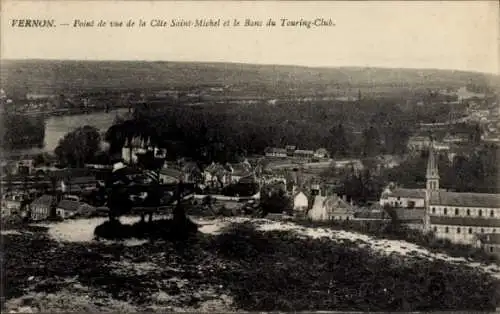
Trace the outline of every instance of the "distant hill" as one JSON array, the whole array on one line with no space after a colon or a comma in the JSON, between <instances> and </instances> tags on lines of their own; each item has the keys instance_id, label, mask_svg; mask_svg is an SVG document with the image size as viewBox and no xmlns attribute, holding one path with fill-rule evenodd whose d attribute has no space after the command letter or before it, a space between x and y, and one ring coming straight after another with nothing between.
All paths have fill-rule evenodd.
<instances>
[{"instance_id":1,"label":"distant hill","mask_svg":"<svg viewBox=\"0 0 500 314\"><path fill-rule=\"evenodd\" d=\"M326 88L334 86L341 88L348 86L352 87L377 86L440 88L449 87L457 88L472 82L479 85L483 84L497 86L500 82L498 76L463 71L374 68L348 67L336 68L320 68L293 66L261 65L232 63L159 62L133 61L68 61L46 60L2 60L0 66L0 76L2 88L9 92L55 93L59 92L104 89L152 89L185 86L208 85L237 85L252 89L271 92L285 88Z\"/></svg>"}]
</instances>

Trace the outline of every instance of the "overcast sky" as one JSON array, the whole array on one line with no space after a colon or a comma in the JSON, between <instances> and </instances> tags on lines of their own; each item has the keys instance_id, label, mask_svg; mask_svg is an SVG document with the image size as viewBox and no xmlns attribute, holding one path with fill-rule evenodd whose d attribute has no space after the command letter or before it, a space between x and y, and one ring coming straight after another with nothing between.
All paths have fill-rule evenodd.
<instances>
[{"instance_id":1,"label":"overcast sky","mask_svg":"<svg viewBox=\"0 0 500 314\"><path fill-rule=\"evenodd\" d=\"M144 60L189 61L210 61L319 66L370 66L454 69L499 73L499 18L498 1L394 2L221 2L178 2L86 1L59 1L15 2L11 0L2 0L1 33L1 57L8 59L33 58L44 59ZM15 28L11 26L12 20L22 18L54 19L59 23L73 23L73 19L90 20L145 20L160 19L164 20L208 18L265 20L272 18L279 24L281 18L296 19L331 19L336 23L336 27L318 27L309 29L302 27L247 28L243 27L215 28L137 28L76 28L60 26L50 29L28 28Z\"/></svg>"}]
</instances>

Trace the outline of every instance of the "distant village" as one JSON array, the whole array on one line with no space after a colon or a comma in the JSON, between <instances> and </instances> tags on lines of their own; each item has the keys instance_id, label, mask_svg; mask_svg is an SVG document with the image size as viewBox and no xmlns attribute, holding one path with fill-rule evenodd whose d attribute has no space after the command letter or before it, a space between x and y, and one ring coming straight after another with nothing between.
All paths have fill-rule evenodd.
<instances>
[{"instance_id":1,"label":"distant village","mask_svg":"<svg viewBox=\"0 0 500 314\"><path fill-rule=\"evenodd\" d=\"M494 194L449 192L440 188L440 174L436 160L437 156L445 156L451 161L455 156L471 154L475 143L479 142L497 147L500 143L500 105L483 94L473 93L461 89L455 92L442 91L441 95L450 97L457 103L466 104L466 111L451 117L448 121L422 124L408 140L407 146L409 154L429 153L426 174L426 187L422 189L410 189L399 186L395 181L385 188L378 202L362 206L347 197L336 192L338 182L325 180L318 175L325 169L348 169L358 174L365 166L361 158L334 158L326 148L318 147L314 149L298 147L291 143L282 147L268 147L258 156L248 156L238 163L212 163L202 169L196 161L180 159L175 162L165 161L157 172L136 168L140 156L149 152L158 158L167 155L167 151L153 147L137 138L132 145L124 147L119 161L112 165L104 163L88 164L83 169L58 168L55 161L37 165L32 157L15 160L2 160L2 196L1 213L4 218L18 215L36 221L47 220L54 210L60 219L107 215L106 200L102 197L109 172L126 169L127 178L139 185L151 185L155 184L175 186L179 182L196 185L196 192L185 198L191 208L202 207L208 197L213 201L218 212L225 210L234 215L258 209L265 186L282 185L291 201L291 209L285 213L272 213L270 217L281 219L308 219L316 221L343 220L390 220L387 208L393 208L401 222L419 230L431 230L441 237L460 243L479 245L491 253L500 254L500 195ZM30 95L31 101L16 111L27 112L61 109L69 103L83 104L86 109L96 105L106 109L105 102L98 102L95 98L85 97L77 101L61 100L64 106L39 100L51 97ZM374 161L378 170L397 167L405 157L393 155L379 155ZM150 101L154 98L202 97L203 93L178 94L167 91L150 96L142 94L136 101ZM460 127L473 122L481 126L476 135ZM209 92L216 93L224 90L211 88ZM276 100L268 100L270 105L276 104ZM1 98L6 99L4 91Z\"/></svg>"}]
</instances>

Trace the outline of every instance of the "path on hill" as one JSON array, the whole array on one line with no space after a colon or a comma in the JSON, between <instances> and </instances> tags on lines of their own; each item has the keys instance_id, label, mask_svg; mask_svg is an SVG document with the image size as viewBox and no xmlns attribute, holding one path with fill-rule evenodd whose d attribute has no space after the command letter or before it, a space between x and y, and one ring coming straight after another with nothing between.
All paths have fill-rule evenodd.
<instances>
[{"instance_id":1,"label":"path on hill","mask_svg":"<svg viewBox=\"0 0 500 314\"><path fill-rule=\"evenodd\" d=\"M199 226L199 231L206 234L218 234L224 231L226 227L233 223L238 223L251 222L255 224L257 229L263 231L271 231L275 230L292 231L303 237L321 238L325 237L337 242L348 240L358 242L360 247L365 247L378 253L388 255L392 254L442 260L456 264L461 264L475 268L479 268L499 279L500 279L500 265L487 265L477 262L473 262L461 257L452 257L446 254L430 252L427 248L405 241L399 240L379 239L375 237L359 233L342 230L335 230L318 227L306 227L290 222L279 222L266 219L258 219L242 217L229 217L212 219L191 217ZM63 242L89 242L93 241L93 233L95 228L108 219L106 218L93 218L87 219L67 220L63 222L51 224L37 224L49 227L48 233L53 239ZM123 245L132 246L140 245L148 241L144 240L131 239L123 241ZM139 221L140 217L120 217L122 223L132 224ZM156 219L164 218L166 217L156 217Z\"/></svg>"}]
</instances>

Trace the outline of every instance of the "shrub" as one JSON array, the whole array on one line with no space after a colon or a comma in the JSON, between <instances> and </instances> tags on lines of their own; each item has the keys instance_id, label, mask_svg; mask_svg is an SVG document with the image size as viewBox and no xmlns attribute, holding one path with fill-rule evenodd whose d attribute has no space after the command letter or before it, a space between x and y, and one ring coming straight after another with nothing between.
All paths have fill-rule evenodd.
<instances>
[{"instance_id":1,"label":"shrub","mask_svg":"<svg viewBox=\"0 0 500 314\"><path fill-rule=\"evenodd\" d=\"M298 237L294 233L285 231L257 232L248 223L241 226L232 227L224 233L214 238L208 249L216 251L220 256L239 262L218 275L231 291L239 308L249 311L314 311L323 310L356 311L420 311L443 310L494 310L498 299L499 283L486 274L469 268L440 261L435 261L406 257L382 256L373 254L368 250L359 248L356 244L348 241L340 244L324 238L315 239Z\"/></svg>"},{"instance_id":2,"label":"shrub","mask_svg":"<svg viewBox=\"0 0 500 314\"><path fill-rule=\"evenodd\" d=\"M449 239L437 238L433 232L426 233L419 230L413 229L403 225L396 226L390 221L373 220L373 221L356 220L342 221L323 221L295 220L297 224L310 227L322 227L336 230L340 229L354 231L378 237L396 240L402 240L422 246L434 252L442 252L454 257L470 258L481 262L490 263L499 261L498 257L483 250L470 245L453 243Z\"/></svg>"},{"instance_id":3,"label":"shrub","mask_svg":"<svg viewBox=\"0 0 500 314\"><path fill-rule=\"evenodd\" d=\"M170 219L162 219L158 220L154 220L150 222L140 221L131 225L123 224L118 220L109 220L96 227L94 231L94 235L96 239L102 238L106 239L119 240L132 238L141 239L154 239L177 240L181 240L189 238L189 236L196 233L198 229L197 225L188 219L180 223L174 223L174 221Z\"/></svg>"}]
</instances>

